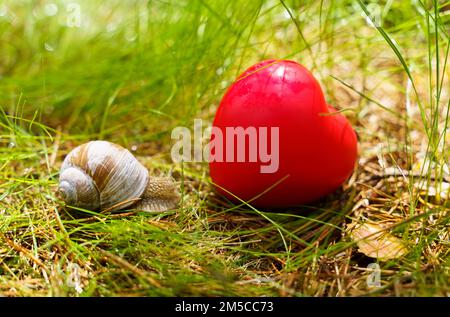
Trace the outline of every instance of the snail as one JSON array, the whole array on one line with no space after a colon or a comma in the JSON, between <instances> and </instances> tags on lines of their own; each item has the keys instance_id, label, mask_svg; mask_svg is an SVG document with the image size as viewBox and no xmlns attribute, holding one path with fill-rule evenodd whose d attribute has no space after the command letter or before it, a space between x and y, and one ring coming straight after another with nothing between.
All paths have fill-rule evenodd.
<instances>
[{"instance_id":1,"label":"snail","mask_svg":"<svg viewBox=\"0 0 450 317\"><path fill-rule=\"evenodd\" d=\"M61 166L58 191L62 199L69 205L85 209L105 211L115 211L129 207L135 209L155 212L159 212L174 208L177 204L180 198L176 183L168 178L159 178L151 177L147 169L126 149L116 144L106 141L91 141L75 148L65 158Z\"/></svg>"}]
</instances>

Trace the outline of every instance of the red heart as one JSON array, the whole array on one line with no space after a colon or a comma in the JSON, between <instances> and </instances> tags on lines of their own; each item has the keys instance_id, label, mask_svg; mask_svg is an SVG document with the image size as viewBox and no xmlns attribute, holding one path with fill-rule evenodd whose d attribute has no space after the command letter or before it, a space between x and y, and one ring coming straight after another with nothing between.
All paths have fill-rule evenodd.
<instances>
[{"instance_id":1,"label":"red heart","mask_svg":"<svg viewBox=\"0 0 450 317\"><path fill-rule=\"evenodd\" d=\"M223 162L210 162L210 175L215 184L257 207L284 207L308 203L313 201L336 190L352 173L357 155L357 140L355 132L345 117L339 114L331 114L336 111L327 105L319 84L307 69L295 62L286 60L267 60L250 67L229 87L222 100L215 116L213 127L219 128L223 134ZM247 137L244 147L246 151L245 162L237 162L238 143L236 138L226 135L226 127L254 127L258 133L261 127L268 127L268 150L273 145L276 150L276 143L271 142L270 128L279 127L278 168L274 173L262 173L261 166L270 166L275 171L276 155L272 155L271 162L258 155L256 162L250 162L249 151L259 146L264 134L259 133L257 144L249 142L251 138ZM227 161L227 150L225 144L234 140L234 162ZM210 154L220 158L216 148L212 147ZM220 189L222 193L231 198L233 196ZM212 135L211 141L217 140L218 135Z\"/></svg>"}]
</instances>

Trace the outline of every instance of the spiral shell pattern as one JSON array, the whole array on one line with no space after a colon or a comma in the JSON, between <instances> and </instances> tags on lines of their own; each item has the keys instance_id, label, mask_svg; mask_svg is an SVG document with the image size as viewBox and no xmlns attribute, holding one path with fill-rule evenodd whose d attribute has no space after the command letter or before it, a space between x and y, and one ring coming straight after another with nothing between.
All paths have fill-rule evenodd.
<instances>
[{"instance_id":1,"label":"spiral shell pattern","mask_svg":"<svg viewBox=\"0 0 450 317\"><path fill-rule=\"evenodd\" d=\"M92 141L79 146L69 153L62 164L60 178L60 188L65 187L64 191L66 196L70 196L64 200L71 201L73 205L88 208L114 211L115 210L122 209L134 203L143 193L149 181L149 174L146 168L126 149L118 145L105 141ZM84 173L86 177L82 180L79 176L80 172ZM98 203L94 196L98 192ZM71 194L72 190L76 195ZM73 175L78 176L73 179Z\"/></svg>"}]
</instances>

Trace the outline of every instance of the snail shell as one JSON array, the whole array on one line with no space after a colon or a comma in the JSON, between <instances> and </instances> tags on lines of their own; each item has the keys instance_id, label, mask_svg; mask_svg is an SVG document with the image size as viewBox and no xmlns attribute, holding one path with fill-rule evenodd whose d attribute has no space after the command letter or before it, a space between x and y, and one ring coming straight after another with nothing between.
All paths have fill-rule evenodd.
<instances>
[{"instance_id":1,"label":"snail shell","mask_svg":"<svg viewBox=\"0 0 450 317\"><path fill-rule=\"evenodd\" d=\"M67 204L85 209L114 211L125 208L138 202L138 208L150 211L162 211L174 207L178 201L179 195L173 182L166 180L160 180L156 178L151 180L147 169L125 148L107 141L92 141L77 147L69 153L62 164L59 181L59 191L63 199Z\"/></svg>"}]
</instances>

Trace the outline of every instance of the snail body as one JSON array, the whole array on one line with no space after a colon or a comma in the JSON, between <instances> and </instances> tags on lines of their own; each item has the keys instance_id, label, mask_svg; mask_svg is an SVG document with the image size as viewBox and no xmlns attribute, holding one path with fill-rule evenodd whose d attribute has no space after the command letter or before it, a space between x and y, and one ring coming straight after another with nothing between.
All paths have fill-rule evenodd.
<instances>
[{"instance_id":1,"label":"snail body","mask_svg":"<svg viewBox=\"0 0 450 317\"><path fill-rule=\"evenodd\" d=\"M126 149L116 144L105 141L91 141L77 147L66 156L61 167L59 182L59 191L64 201L69 205L91 210L114 211L129 207L149 211L163 211L174 207L180 198L174 182L168 179L150 177L148 170Z\"/></svg>"}]
</instances>

